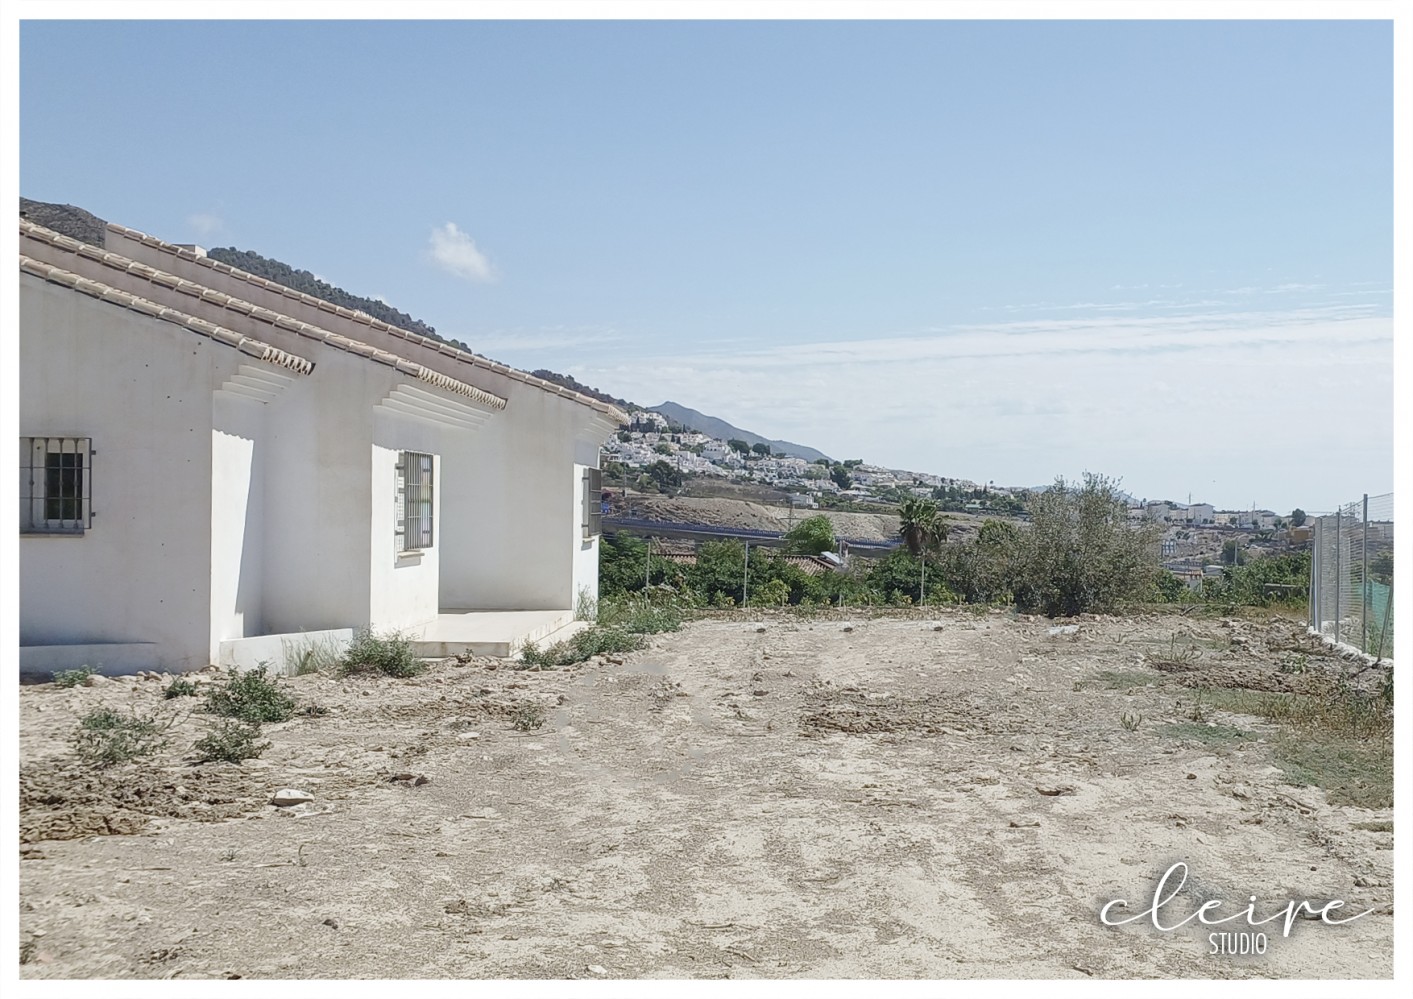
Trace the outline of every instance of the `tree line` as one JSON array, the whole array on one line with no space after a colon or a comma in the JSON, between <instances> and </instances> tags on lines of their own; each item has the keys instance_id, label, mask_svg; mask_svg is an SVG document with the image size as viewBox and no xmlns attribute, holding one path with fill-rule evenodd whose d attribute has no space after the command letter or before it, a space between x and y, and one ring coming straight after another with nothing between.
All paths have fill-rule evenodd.
<instances>
[{"instance_id":1,"label":"tree line","mask_svg":"<svg viewBox=\"0 0 1413 999\"><path fill-rule=\"evenodd\" d=\"M1032 494L1028 524L988 518L973 536L955 540L938 504L931 499L911 498L899 505L901 546L879 559L854 559L848 569L815 575L802 570L787 554L816 554L833 549L835 541L827 516L808 517L787 534L785 549L747 548L739 541L704 542L698 547L695 564L680 564L650 550L648 540L627 536L604 540L600 550L600 589L605 598L652 589L695 607L750 605L847 606L976 604L1011 607L1052 616L1113 612L1129 604L1167 602L1265 605L1301 601L1309 578L1309 553L1295 553L1229 566L1194 591L1159 564L1159 527L1132 521L1113 481L1089 474L1079 483L1056 482L1054 487Z\"/></svg>"}]
</instances>

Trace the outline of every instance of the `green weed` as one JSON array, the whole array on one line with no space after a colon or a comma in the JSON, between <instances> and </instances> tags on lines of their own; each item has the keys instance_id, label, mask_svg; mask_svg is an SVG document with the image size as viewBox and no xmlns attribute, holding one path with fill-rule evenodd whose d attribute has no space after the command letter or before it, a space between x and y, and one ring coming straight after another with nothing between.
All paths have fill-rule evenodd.
<instances>
[{"instance_id":1,"label":"green weed","mask_svg":"<svg viewBox=\"0 0 1413 999\"><path fill-rule=\"evenodd\" d=\"M257 742L261 731L259 725L231 718L226 718L214 724L208 734L193 745L199 762L211 762L216 761L238 763L246 759L256 758L272 744Z\"/></svg>"},{"instance_id":2,"label":"green weed","mask_svg":"<svg viewBox=\"0 0 1413 999\"><path fill-rule=\"evenodd\" d=\"M172 723L170 719L161 721L155 715L134 713L124 714L111 708L98 708L83 716L72 737L76 754L83 762L91 766L108 767L158 752L168 744L165 733Z\"/></svg>"},{"instance_id":3,"label":"green weed","mask_svg":"<svg viewBox=\"0 0 1413 999\"><path fill-rule=\"evenodd\" d=\"M54 685L65 688L73 688L82 684L89 676L94 675L96 671L87 666L54 672L52 678Z\"/></svg>"},{"instance_id":4,"label":"green weed","mask_svg":"<svg viewBox=\"0 0 1413 999\"><path fill-rule=\"evenodd\" d=\"M340 661L338 669L344 675L378 673L397 678L409 678L425 672L427 666L416 657L411 640L396 631L377 636L369 629L362 629L357 634Z\"/></svg>"},{"instance_id":5,"label":"green weed","mask_svg":"<svg viewBox=\"0 0 1413 999\"><path fill-rule=\"evenodd\" d=\"M252 723L281 722L293 716L296 706L295 701L267 676L267 665L262 663L258 668L234 673L224 683L214 687L207 695L206 704L207 710L216 715Z\"/></svg>"}]
</instances>

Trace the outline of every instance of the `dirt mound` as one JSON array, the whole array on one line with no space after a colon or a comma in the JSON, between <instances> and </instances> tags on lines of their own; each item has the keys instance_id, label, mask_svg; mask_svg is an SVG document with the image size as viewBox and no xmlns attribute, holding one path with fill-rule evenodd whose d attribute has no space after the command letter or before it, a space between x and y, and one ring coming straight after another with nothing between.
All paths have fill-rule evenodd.
<instances>
[{"instance_id":1,"label":"dirt mound","mask_svg":"<svg viewBox=\"0 0 1413 999\"><path fill-rule=\"evenodd\" d=\"M1008 726L983 716L952 694L936 694L918 697L906 697L890 694L873 694L854 687L837 688L826 683L815 686L805 694L805 704L800 717L801 734L808 736L834 732L854 734L901 733L932 735L979 731L983 732L1008 731Z\"/></svg>"},{"instance_id":2,"label":"dirt mound","mask_svg":"<svg viewBox=\"0 0 1413 999\"><path fill-rule=\"evenodd\" d=\"M250 775L235 768L203 767L175 774L136 767L97 772L65 759L40 761L22 768L20 778L21 843L73 839L96 835L129 835L143 831L153 818L183 818L198 821L219 821L243 815L266 804L265 795L252 784Z\"/></svg>"}]
</instances>

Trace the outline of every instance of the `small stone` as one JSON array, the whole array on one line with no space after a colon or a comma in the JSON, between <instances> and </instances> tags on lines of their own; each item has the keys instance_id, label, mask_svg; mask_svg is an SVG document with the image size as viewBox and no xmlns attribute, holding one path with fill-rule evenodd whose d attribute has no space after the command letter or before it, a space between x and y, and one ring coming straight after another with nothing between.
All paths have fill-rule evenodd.
<instances>
[{"instance_id":1,"label":"small stone","mask_svg":"<svg viewBox=\"0 0 1413 999\"><path fill-rule=\"evenodd\" d=\"M277 792L271 799L271 804L278 807L289 807L314 801L313 795L304 791L292 788L286 788Z\"/></svg>"},{"instance_id":2,"label":"small stone","mask_svg":"<svg viewBox=\"0 0 1413 999\"><path fill-rule=\"evenodd\" d=\"M602 976L606 976L608 973L606 969L599 965L590 965L586 967L590 973Z\"/></svg>"},{"instance_id":3,"label":"small stone","mask_svg":"<svg viewBox=\"0 0 1413 999\"><path fill-rule=\"evenodd\" d=\"M477 740L481 737L479 732L470 731L472 732L463 732L457 737L462 740Z\"/></svg>"},{"instance_id":4,"label":"small stone","mask_svg":"<svg viewBox=\"0 0 1413 999\"><path fill-rule=\"evenodd\" d=\"M99 674L91 674L84 678L83 683L84 687L95 687L107 685L112 682L110 679Z\"/></svg>"},{"instance_id":5,"label":"small stone","mask_svg":"<svg viewBox=\"0 0 1413 999\"><path fill-rule=\"evenodd\" d=\"M767 629L763 626L759 626L754 630L758 633L764 633Z\"/></svg>"},{"instance_id":6,"label":"small stone","mask_svg":"<svg viewBox=\"0 0 1413 999\"><path fill-rule=\"evenodd\" d=\"M328 918L323 920L322 924L336 930L339 929L339 922L333 918Z\"/></svg>"},{"instance_id":7,"label":"small stone","mask_svg":"<svg viewBox=\"0 0 1413 999\"><path fill-rule=\"evenodd\" d=\"M1196 780L1198 776L1194 773L1189 773L1185 776L1187 780Z\"/></svg>"}]
</instances>

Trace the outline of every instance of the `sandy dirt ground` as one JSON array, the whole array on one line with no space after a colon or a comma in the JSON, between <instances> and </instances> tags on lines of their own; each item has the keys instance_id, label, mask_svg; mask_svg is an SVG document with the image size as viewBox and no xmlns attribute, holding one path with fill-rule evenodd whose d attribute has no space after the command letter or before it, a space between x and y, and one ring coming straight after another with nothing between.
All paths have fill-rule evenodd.
<instances>
[{"instance_id":1,"label":"sandy dirt ground","mask_svg":"<svg viewBox=\"0 0 1413 999\"><path fill-rule=\"evenodd\" d=\"M182 755L208 723L194 699L162 700L160 681L116 681L91 688L24 687L21 692L21 975L27 978L1125 978L1384 978L1392 975L1392 833L1359 829L1393 814L1331 805L1317 788L1286 785L1270 757L1271 727L1253 717L1216 716L1253 734L1227 745L1162 734L1191 692L1151 665L1155 651L1184 629L1208 644L1202 668L1276 675L1273 645L1293 640L1291 625L1248 625L1245 644L1229 642L1233 626L1175 618L1080 619L1075 635L1050 636L1045 619L946 612L928 619L800 619L769 617L698 621L637 653L554 672L519 672L487 660L438 663L415 680L294 677L289 689L328 712L264 727L272 748L246 764L189 764ZM1287 938L1271 923L1263 957L1213 955L1207 928L1102 927L1098 910L1115 897L1147 909L1160 874L1177 860L1188 864L1189 880L1167 912L1186 913L1203 900L1226 899L1225 915L1258 895L1258 919L1293 899L1340 900L1369 915L1338 927L1300 918ZM77 768L66 741L79 715L101 704L187 712L166 755L97 774ZM1111 690L1093 679L1101 671L1149 671L1153 683ZM287 786L311 793L311 803L277 809L270 796ZM544 725L524 732L513 724L539 707ZM1146 716L1135 732L1119 724L1125 711Z\"/></svg>"}]
</instances>

